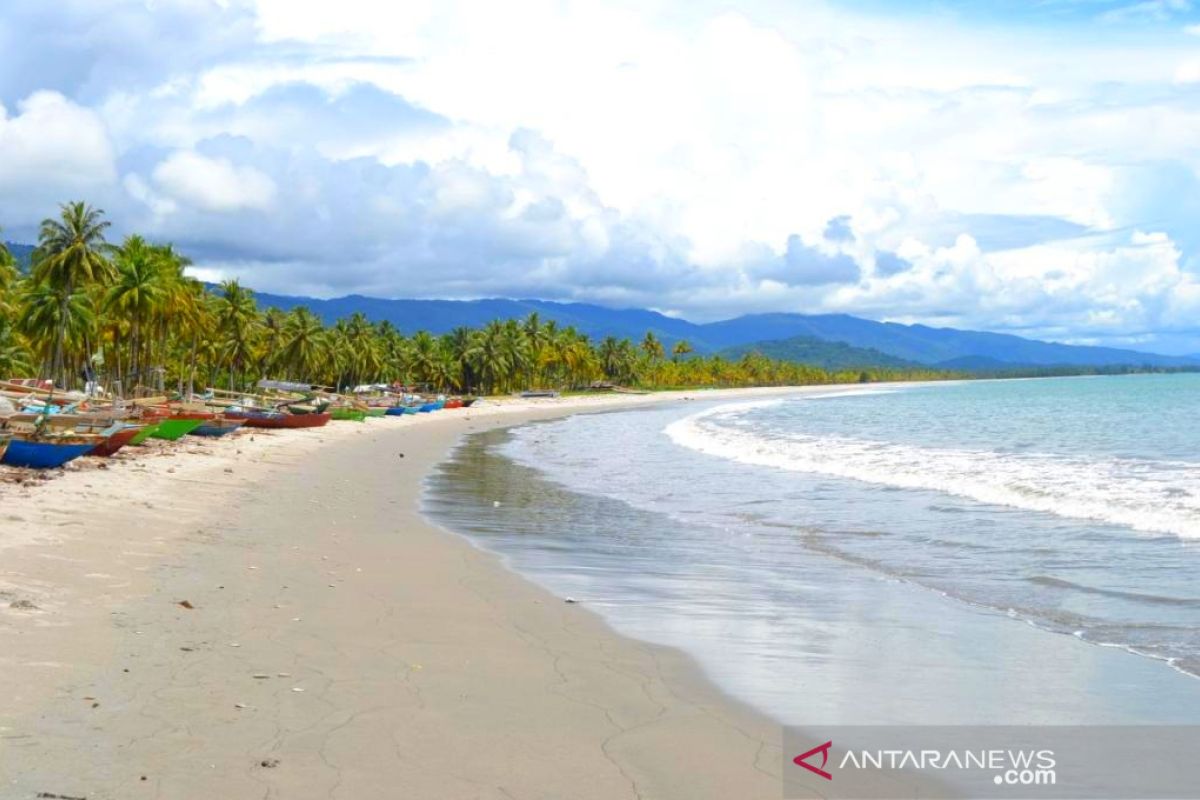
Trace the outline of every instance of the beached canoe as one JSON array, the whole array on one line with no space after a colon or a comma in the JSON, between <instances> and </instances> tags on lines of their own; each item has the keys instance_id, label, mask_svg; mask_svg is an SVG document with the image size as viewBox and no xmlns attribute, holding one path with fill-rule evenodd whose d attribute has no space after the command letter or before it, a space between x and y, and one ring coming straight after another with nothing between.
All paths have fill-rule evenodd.
<instances>
[{"instance_id":1,"label":"beached canoe","mask_svg":"<svg viewBox=\"0 0 1200 800\"><path fill-rule=\"evenodd\" d=\"M111 457L128 444L131 444L133 439L141 433L145 426L134 424L126 426L110 436L103 442L98 445L87 455L101 457Z\"/></svg>"},{"instance_id":2,"label":"beached canoe","mask_svg":"<svg viewBox=\"0 0 1200 800\"><path fill-rule=\"evenodd\" d=\"M208 437L217 437L224 436L238 430L245 424L243 420L219 419L215 419L202 422L199 426L189 432L189 435L203 436Z\"/></svg>"},{"instance_id":3,"label":"beached canoe","mask_svg":"<svg viewBox=\"0 0 1200 800\"><path fill-rule=\"evenodd\" d=\"M57 468L93 450L100 441L99 437L84 435L61 435L43 439L25 438L18 434L13 436L6 449L0 462L10 466L43 469Z\"/></svg>"},{"instance_id":4,"label":"beached canoe","mask_svg":"<svg viewBox=\"0 0 1200 800\"><path fill-rule=\"evenodd\" d=\"M226 418L245 421L246 427L274 429L322 427L331 420L330 413L288 414L273 412L244 411L226 411Z\"/></svg>"},{"instance_id":5,"label":"beached canoe","mask_svg":"<svg viewBox=\"0 0 1200 800\"><path fill-rule=\"evenodd\" d=\"M386 415L388 409L384 407L371 407L365 410L366 417L382 417Z\"/></svg>"},{"instance_id":6,"label":"beached canoe","mask_svg":"<svg viewBox=\"0 0 1200 800\"><path fill-rule=\"evenodd\" d=\"M151 422L140 429L127 444L135 446L140 445L154 433L158 429L159 422Z\"/></svg>"},{"instance_id":7,"label":"beached canoe","mask_svg":"<svg viewBox=\"0 0 1200 800\"><path fill-rule=\"evenodd\" d=\"M465 405L462 400L458 398L451 398L445 402L444 408L449 409L454 409L461 408Z\"/></svg>"},{"instance_id":8,"label":"beached canoe","mask_svg":"<svg viewBox=\"0 0 1200 800\"><path fill-rule=\"evenodd\" d=\"M345 407L334 407L329 409L329 412L332 420L349 421L363 422L366 417L366 412L360 409L349 408Z\"/></svg>"},{"instance_id":9,"label":"beached canoe","mask_svg":"<svg viewBox=\"0 0 1200 800\"><path fill-rule=\"evenodd\" d=\"M169 418L174 419L186 419L207 421L215 419L218 415L217 412L213 412L189 410L181 410L172 412Z\"/></svg>"},{"instance_id":10,"label":"beached canoe","mask_svg":"<svg viewBox=\"0 0 1200 800\"><path fill-rule=\"evenodd\" d=\"M149 435L153 438L175 441L181 438L203 424L206 420L194 419L179 419L174 417L158 421L155 431Z\"/></svg>"},{"instance_id":11,"label":"beached canoe","mask_svg":"<svg viewBox=\"0 0 1200 800\"><path fill-rule=\"evenodd\" d=\"M400 416L406 413L408 413L405 406L394 406L385 409L385 414L388 416Z\"/></svg>"}]
</instances>

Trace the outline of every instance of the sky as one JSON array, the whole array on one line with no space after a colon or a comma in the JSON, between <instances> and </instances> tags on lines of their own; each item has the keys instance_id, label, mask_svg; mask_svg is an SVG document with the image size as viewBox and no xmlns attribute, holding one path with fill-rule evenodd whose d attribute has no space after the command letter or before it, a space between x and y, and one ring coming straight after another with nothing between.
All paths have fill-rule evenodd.
<instances>
[{"instance_id":1,"label":"sky","mask_svg":"<svg viewBox=\"0 0 1200 800\"><path fill-rule=\"evenodd\" d=\"M651 308L699 322L761 312L839 313L1174 353L1200 353L1200 3L1189 0L894 1L710 0L303 2L290 0L6 0L0 19L0 226L6 239L26 243L61 201L82 199L107 211L116 238L135 231L182 248L204 279L238 278L260 291L328 297L354 293L388 297L526 297Z\"/></svg>"}]
</instances>

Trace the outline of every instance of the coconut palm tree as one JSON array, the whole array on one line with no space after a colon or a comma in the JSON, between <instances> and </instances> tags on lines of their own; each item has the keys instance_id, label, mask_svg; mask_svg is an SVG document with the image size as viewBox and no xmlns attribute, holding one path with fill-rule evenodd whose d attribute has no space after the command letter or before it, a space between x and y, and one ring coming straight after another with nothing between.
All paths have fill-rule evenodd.
<instances>
[{"instance_id":1,"label":"coconut palm tree","mask_svg":"<svg viewBox=\"0 0 1200 800\"><path fill-rule=\"evenodd\" d=\"M679 340L672 348L672 356L674 361L678 361L682 357L687 355L693 352L693 348L687 340Z\"/></svg>"},{"instance_id":2,"label":"coconut palm tree","mask_svg":"<svg viewBox=\"0 0 1200 800\"><path fill-rule=\"evenodd\" d=\"M242 367L254 353L254 338L259 326L259 318L252 291L241 286L237 280L228 280L221 284L221 293L218 297L215 309L218 329L222 336L222 345L229 368L230 389L236 391L240 383Z\"/></svg>"},{"instance_id":3,"label":"coconut palm tree","mask_svg":"<svg viewBox=\"0 0 1200 800\"><path fill-rule=\"evenodd\" d=\"M51 374L66 383L64 344L67 337L67 327L71 316L67 307L71 303L77 288L84 288L93 283L104 283L111 277L113 269L105 255L109 249L103 235L110 223L103 218L103 211L81 202L72 202L61 205L59 219L49 218L42 221L39 237L39 244L35 255L34 278L54 290L60 304L57 316L60 327L54 332L54 341Z\"/></svg>"},{"instance_id":4,"label":"coconut palm tree","mask_svg":"<svg viewBox=\"0 0 1200 800\"><path fill-rule=\"evenodd\" d=\"M478 355L479 337L477 332L465 327L457 327L443 338L443 348L455 364L455 370L458 376L459 386L468 393L473 391L477 381L477 374L475 370L475 365Z\"/></svg>"},{"instance_id":5,"label":"coconut palm tree","mask_svg":"<svg viewBox=\"0 0 1200 800\"><path fill-rule=\"evenodd\" d=\"M78 290L63 299L61 290L41 282L26 282L20 301L20 313L17 319L17 328L33 343L43 343L37 349L43 365L52 363L56 353L60 353L63 346L82 347L92 336L96 318L94 297L84 290ZM61 341L55 334L61 334Z\"/></svg>"},{"instance_id":6,"label":"coconut palm tree","mask_svg":"<svg viewBox=\"0 0 1200 800\"><path fill-rule=\"evenodd\" d=\"M10 377L28 374L33 369L29 351L12 324L5 317L0 317L0 376L6 376Z\"/></svg>"},{"instance_id":7,"label":"coconut palm tree","mask_svg":"<svg viewBox=\"0 0 1200 800\"><path fill-rule=\"evenodd\" d=\"M168 297L160 253L139 236L134 235L126 238L120 247L114 251L113 261L116 271L116 279L104 295L103 307L105 311L124 317L129 322L131 334L128 364L131 385L143 380L143 346L142 335L144 326L159 310Z\"/></svg>"},{"instance_id":8,"label":"coconut palm tree","mask_svg":"<svg viewBox=\"0 0 1200 800\"><path fill-rule=\"evenodd\" d=\"M326 333L321 321L306 306L299 306L292 309L285 320L283 330L283 342L278 363L282 366L286 378L296 377L312 379L320 369Z\"/></svg>"}]
</instances>

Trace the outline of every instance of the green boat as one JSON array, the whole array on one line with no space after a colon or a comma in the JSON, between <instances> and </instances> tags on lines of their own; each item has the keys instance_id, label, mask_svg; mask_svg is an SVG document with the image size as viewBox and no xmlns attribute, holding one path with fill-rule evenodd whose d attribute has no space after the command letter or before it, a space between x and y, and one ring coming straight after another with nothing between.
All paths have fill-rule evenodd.
<instances>
[{"instance_id":1,"label":"green boat","mask_svg":"<svg viewBox=\"0 0 1200 800\"><path fill-rule=\"evenodd\" d=\"M368 417L382 417L386 415L387 409L384 407L370 407L365 412Z\"/></svg>"},{"instance_id":2,"label":"green boat","mask_svg":"<svg viewBox=\"0 0 1200 800\"><path fill-rule=\"evenodd\" d=\"M158 427L158 423L145 425L129 442L130 445L140 445L156 431Z\"/></svg>"},{"instance_id":3,"label":"green boat","mask_svg":"<svg viewBox=\"0 0 1200 800\"><path fill-rule=\"evenodd\" d=\"M366 412L362 410L348 407L332 407L328 409L332 420L352 421L361 422L365 420Z\"/></svg>"},{"instance_id":4,"label":"green boat","mask_svg":"<svg viewBox=\"0 0 1200 800\"><path fill-rule=\"evenodd\" d=\"M204 423L203 419L167 419L159 422L150 436L156 438L171 441L178 440Z\"/></svg>"}]
</instances>

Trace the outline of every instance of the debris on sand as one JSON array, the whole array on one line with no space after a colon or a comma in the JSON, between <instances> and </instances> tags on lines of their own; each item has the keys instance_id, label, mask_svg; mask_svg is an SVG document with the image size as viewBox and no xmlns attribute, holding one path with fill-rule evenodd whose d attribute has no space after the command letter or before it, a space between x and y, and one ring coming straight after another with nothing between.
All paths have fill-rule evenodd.
<instances>
[{"instance_id":1,"label":"debris on sand","mask_svg":"<svg viewBox=\"0 0 1200 800\"><path fill-rule=\"evenodd\" d=\"M31 601L27 599L20 599L12 601L9 605L10 608L20 610L37 610L40 608Z\"/></svg>"},{"instance_id":2,"label":"debris on sand","mask_svg":"<svg viewBox=\"0 0 1200 800\"><path fill-rule=\"evenodd\" d=\"M279 759L271 758L261 760L259 763L259 765L264 768L273 768L278 767L279 763L280 763Z\"/></svg>"},{"instance_id":3,"label":"debris on sand","mask_svg":"<svg viewBox=\"0 0 1200 800\"><path fill-rule=\"evenodd\" d=\"M185 599L176 603L182 608L190 610L194 610L194 605L189 601Z\"/></svg>"}]
</instances>

